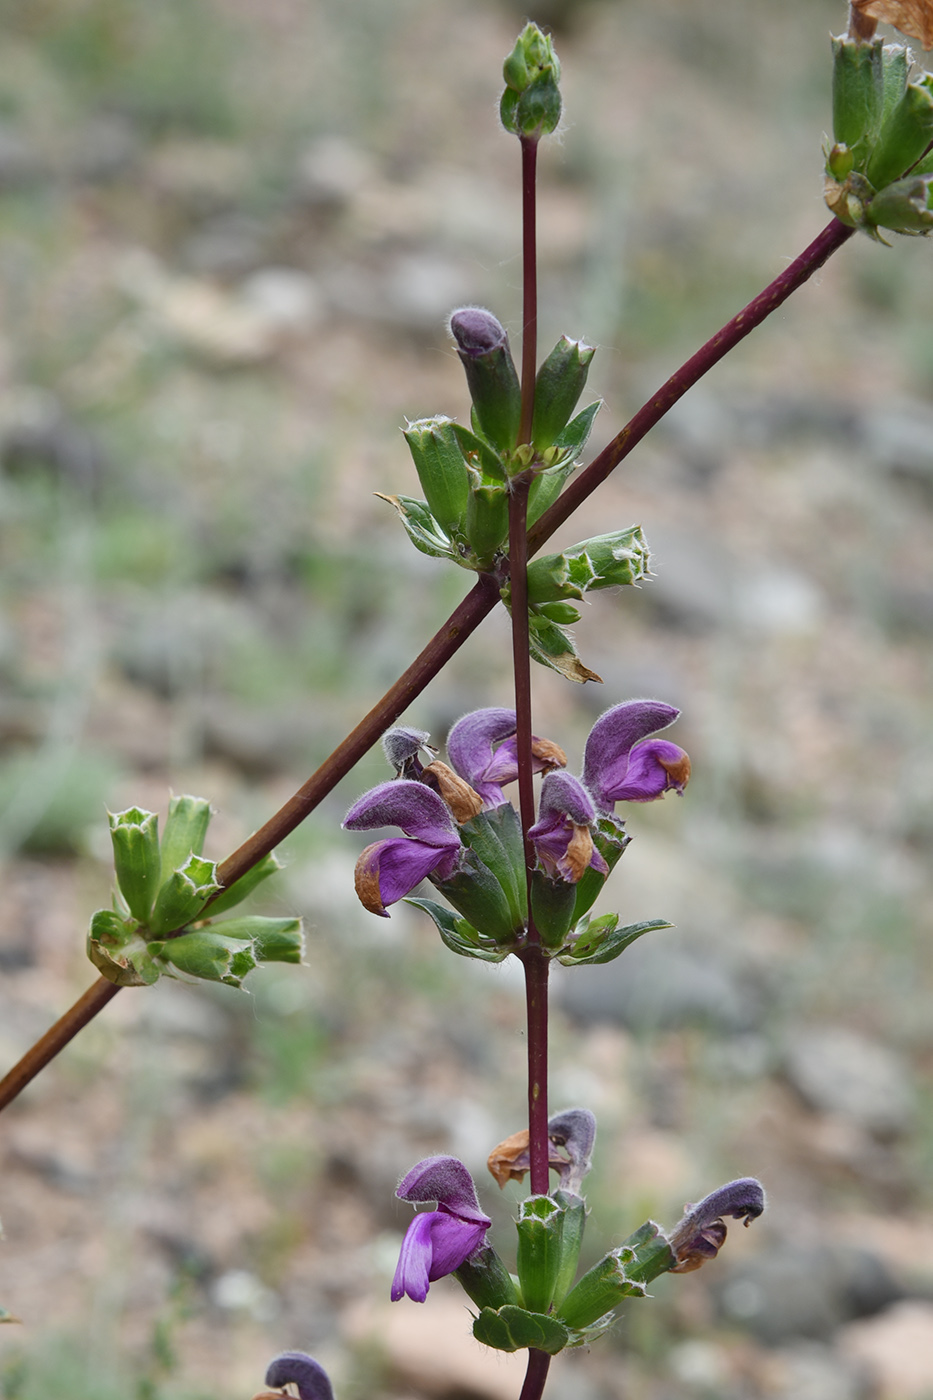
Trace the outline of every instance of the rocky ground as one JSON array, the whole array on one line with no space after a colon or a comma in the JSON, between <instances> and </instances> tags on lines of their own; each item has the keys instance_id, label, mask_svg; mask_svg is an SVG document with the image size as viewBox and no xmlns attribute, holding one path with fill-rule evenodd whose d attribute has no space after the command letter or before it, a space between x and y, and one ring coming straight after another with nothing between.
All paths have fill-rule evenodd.
<instances>
[{"instance_id":1,"label":"rocky ground","mask_svg":"<svg viewBox=\"0 0 933 1400\"><path fill-rule=\"evenodd\" d=\"M524 14L491 0L281 0L67 5L6 9L0 69L0 852L0 1070L13 1063L91 980L82 933L111 883L103 806L165 809L170 789L208 795L216 809L208 852L220 859L286 798L385 689L464 592L464 578L411 551L377 492L417 492L398 428L406 417L465 412L465 390L442 321L458 301L487 303L518 333L516 154L494 120L501 61ZM608 967L563 974L555 985L553 1104L587 1104L600 1118L588 1244L594 1258L650 1215L664 1222L729 1175L760 1175L771 1207L699 1275L662 1279L605 1341L555 1362L553 1390L589 1400L921 1400L933 1393L930 843L933 460L933 293L924 244L847 246L809 287L690 395L563 532L564 543L639 521L653 549L655 579L631 596L597 595L576 633L583 658L605 681L579 690L545 671L535 674L536 729L562 742L575 768L590 723L610 702L651 693L683 708L676 735L695 761L689 794L630 816L634 841L606 899L630 921L662 915L677 925ZM0 1302L22 1321L0 1330L0 1394L8 1400L201 1400L252 1396L274 1351L306 1347L332 1370L339 1400L507 1400L520 1390L520 1363L475 1345L458 1292L438 1284L423 1308L385 1301L407 1214L392 1192L417 1157L452 1150L481 1177L487 1152L523 1118L522 997L512 972L453 960L411 910L376 923L351 894L358 840L338 831L344 809L384 771L372 755L286 844L287 871L265 907L306 917L309 965L254 974L251 994L170 984L123 992L4 1116L0 1136ZM845 24L836 0L766 7L680 0L551 5L565 75L566 131L541 157L542 339L580 333L600 347L589 386L606 401L594 437L601 444L697 345L795 256L824 224L818 148L829 119L827 31ZM408 716L438 738L470 706L509 701L507 626L492 616ZM481 1192L506 1253L517 1191L490 1183Z\"/></svg>"}]
</instances>

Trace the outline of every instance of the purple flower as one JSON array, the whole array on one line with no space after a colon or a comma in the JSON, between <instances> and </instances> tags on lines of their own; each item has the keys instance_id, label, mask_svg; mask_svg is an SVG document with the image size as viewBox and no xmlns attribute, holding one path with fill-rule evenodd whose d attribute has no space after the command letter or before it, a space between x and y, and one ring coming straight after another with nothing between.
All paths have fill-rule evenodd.
<instances>
[{"instance_id":1,"label":"purple flower","mask_svg":"<svg viewBox=\"0 0 933 1400\"><path fill-rule=\"evenodd\" d=\"M416 1214L405 1235L391 1290L391 1299L396 1301L406 1294L414 1301L424 1302L430 1283L453 1272L483 1244L492 1221L480 1211L474 1183L465 1165L454 1157L439 1155L422 1160L403 1179L396 1192L398 1198L411 1202L437 1201L438 1210Z\"/></svg>"},{"instance_id":2,"label":"purple flower","mask_svg":"<svg viewBox=\"0 0 933 1400\"><path fill-rule=\"evenodd\" d=\"M764 1191L759 1181L753 1178L742 1178L731 1182L717 1189L697 1204L686 1208L686 1213L670 1235L670 1244L677 1261L669 1272L682 1273L694 1271L708 1260L716 1257L726 1238L727 1228L722 1216L744 1220L746 1226L763 1213L765 1206Z\"/></svg>"},{"instance_id":3,"label":"purple flower","mask_svg":"<svg viewBox=\"0 0 933 1400\"><path fill-rule=\"evenodd\" d=\"M333 1392L328 1376L319 1363L304 1352L290 1351L275 1357L269 1365L265 1377L265 1384L275 1388L279 1394L288 1383L296 1384L300 1400L333 1400ZM256 1396L254 1400L275 1400L272 1393Z\"/></svg>"},{"instance_id":4,"label":"purple flower","mask_svg":"<svg viewBox=\"0 0 933 1400\"><path fill-rule=\"evenodd\" d=\"M529 830L529 836L534 844L541 867L550 877L576 883L590 866L605 876L609 873L609 866L594 845L590 829L597 816L592 800L580 780L563 771L549 772L542 781L537 821Z\"/></svg>"},{"instance_id":5,"label":"purple flower","mask_svg":"<svg viewBox=\"0 0 933 1400\"><path fill-rule=\"evenodd\" d=\"M587 739L584 758L583 781L601 812L612 812L616 801L651 802L670 790L682 792L690 776L690 760L684 751L668 741L646 737L670 725L680 713L677 709L662 702L649 700L632 700L613 707L598 719Z\"/></svg>"},{"instance_id":6,"label":"purple flower","mask_svg":"<svg viewBox=\"0 0 933 1400\"><path fill-rule=\"evenodd\" d=\"M387 918L386 906L404 897L428 875L434 873L442 880L451 877L458 863L462 844L449 809L436 793L420 782L401 779L383 783L362 796L349 811L343 825L349 830L368 830L390 825L399 826L407 835L375 842L363 850L357 862L355 874L356 891L365 909Z\"/></svg>"},{"instance_id":7,"label":"purple flower","mask_svg":"<svg viewBox=\"0 0 933 1400\"><path fill-rule=\"evenodd\" d=\"M493 808L506 802L501 786L517 779L518 773L515 711L503 708L487 708L468 713L454 725L447 739L448 756L453 767L481 797L486 808ZM533 772L546 772L566 766L566 756L558 746L549 740L532 737Z\"/></svg>"}]
</instances>

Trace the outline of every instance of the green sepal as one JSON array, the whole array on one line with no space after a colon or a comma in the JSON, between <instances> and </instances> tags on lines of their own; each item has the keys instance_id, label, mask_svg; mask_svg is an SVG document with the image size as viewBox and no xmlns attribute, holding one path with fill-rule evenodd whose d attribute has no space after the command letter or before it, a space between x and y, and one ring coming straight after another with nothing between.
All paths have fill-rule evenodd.
<instances>
[{"instance_id":1,"label":"green sepal","mask_svg":"<svg viewBox=\"0 0 933 1400\"><path fill-rule=\"evenodd\" d=\"M523 842L520 821L511 803L503 802L494 808L482 811L459 826L461 841L474 852L493 875L504 892L516 927L523 925L527 917L527 885Z\"/></svg>"},{"instance_id":2,"label":"green sepal","mask_svg":"<svg viewBox=\"0 0 933 1400\"><path fill-rule=\"evenodd\" d=\"M376 496L394 507L411 541L419 551L431 557L448 559L469 566L457 550L452 540L441 528L429 510L426 502L405 496L375 492Z\"/></svg>"},{"instance_id":3,"label":"green sepal","mask_svg":"<svg viewBox=\"0 0 933 1400\"><path fill-rule=\"evenodd\" d=\"M641 526L634 526L624 530L598 536L569 547L559 553L544 555L532 560L528 567L528 596L532 605L565 599L582 599L587 592L615 586L634 585L649 576L649 551Z\"/></svg>"},{"instance_id":4,"label":"green sepal","mask_svg":"<svg viewBox=\"0 0 933 1400\"><path fill-rule=\"evenodd\" d=\"M182 928L196 919L211 897L220 887L216 880L217 864L192 853L183 866L164 881L158 893L149 923L150 931L157 936Z\"/></svg>"},{"instance_id":5,"label":"green sepal","mask_svg":"<svg viewBox=\"0 0 933 1400\"><path fill-rule=\"evenodd\" d=\"M466 919L456 915L453 911L431 900L408 896L404 902L421 909L431 917L445 946L458 955L498 964L509 955L509 948L502 949L494 940L484 938Z\"/></svg>"},{"instance_id":6,"label":"green sepal","mask_svg":"<svg viewBox=\"0 0 933 1400\"><path fill-rule=\"evenodd\" d=\"M223 887L221 892L211 904L210 913L212 919L241 903L245 899L265 880L283 868L274 853L269 853L230 886Z\"/></svg>"},{"instance_id":7,"label":"green sepal","mask_svg":"<svg viewBox=\"0 0 933 1400\"><path fill-rule=\"evenodd\" d=\"M616 1252L627 1251L632 1256L625 1267L629 1278L645 1284L649 1283L662 1274L671 1270L677 1262L676 1257L665 1234L656 1222L648 1220L627 1238Z\"/></svg>"},{"instance_id":8,"label":"green sepal","mask_svg":"<svg viewBox=\"0 0 933 1400\"><path fill-rule=\"evenodd\" d=\"M182 868L192 854L199 857L202 852L211 814L210 801L189 795L179 795L171 799L161 843L161 883L165 883L173 873Z\"/></svg>"},{"instance_id":9,"label":"green sepal","mask_svg":"<svg viewBox=\"0 0 933 1400\"><path fill-rule=\"evenodd\" d=\"M108 813L117 882L130 913L141 923L147 923L153 902L161 882L161 859L158 832L158 817L156 813L135 807L116 813Z\"/></svg>"},{"instance_id":10,"label":"green sepal","mask_svg":"<svg viewBox=\"0 0 933 1400\"><path fill-rule=\"evenodd\" d=\"M832 38L833 58L833 129L835 142L844 144L852 150L856 166L861 167L879 129L884 103L884 68L882 54L883 42L880 36L866 43L844 36Z\"/></svg>"},{"instance_id":11,"label":"green sepal","mask_svg":"<svg viewBox=\"0 0 933 1400\"><path fill-rule=\"evenodd\" d=\"M573 913L576 900L576 885L568 880L553 879L543 870L537 869L532 872L531 883L531 901L534 924L539 934L542 946L549 950L562 948L573 922Z\"/></svg>"},{"instance_id":12,"label":"green sepal","mask_svg":"<svg viewBox=\"0 0 933 1400\"><path fill-rule=\"evenodd\" d=\"M519 1285L524 1304L532 1312L546 1313L563 1298L572 1283L577 1267L585 1220L585 1207L581 1197L560 1191L555 1196L535 1195L521 1202L519 1208L517 1262Z\"/></svg>"},{"instance_id":13,"label":"green sepal","mask_svg":"<svg viewBox=\"0 0 933 1400\"><path fill-rule=\"evenodd\" d=\"M496 451L507 452L516 447L521 415L521 387L506 337L504 342L489 351L474 355L458 350L458 355L463 365L472 402L472 419L479 432Z\"/></svg>"},{"instance_id":14,"label":"green sepal","mask_svg":"<svg viewBox=\"0 0 933 1400\"><path fill-rule=\"evenodd\" d=\"M610 813L600 816L591 828L594 844L607 864L610 874L632 839L624 830L624 822ZM576 887L576 901L571 922L575 925L592 906L602 889L608 877L590 866L584 873Z\"/></svg>"},{"instance_id":15,"label":"green sepal","mask_svg":"<svg viewBox=\"0 0 933 1400\"><path fill-rule=\"evenodd\" d=\"M481 570L489 569L507 540L509 527L508 508L508 487L495 482L485 482L471 485L467 508L465 535L475 558L475 567Z\"/></svg>"},{"instance_id":16,"label":"green sepal","mask_svg":"<svg viewBox=\"0 0 933 1400\"><path fill-rule=\"evenodd\" d=\"M866 212L866 218L873 225L904 234L928 234L933 227L933 180L930 176L918 177L911 176L888 185L873 199Z\"/></svg>"},{"instance_id":17,"label":"green sepal","mask_svg":"<svg viewBox=\"0 0 933 1400\"><path fill-rule=\"evenodd\" d=\"M628 1270L638 1262L636 1250L624 1246L609 1253L585 1274L557 1308L557 1315L569 1328L578 1329L588 1327L600 1321L626 1297L645 1297L647 1293L645 1281L632 1275Z\"/></svg>"},{"instance_id":18,"label":"green sepal","mask_svg":"<svg viewBox=\"0 0 933 1400\"><path fill-rule=\"evenodd\" d=\"M433 880L435 886L453 906L478 932L497 943L512 943L521 927L511 910L509 902L498 881L473 850L466 849L461 858L461 868L451 877L444 881Z\"/></svg>"},{"instance_id":19,"label":"green sepal","mask_svg":"<svg viewBox=\"0 0 933 1400\"><path fill-rule=\"evenodd\" d=\"M245 940L229 937L208 925L175 938L150 943L150 948L168 976L182 975L182 980L187 978L222 983L239 988L246 975L259 965L251 942Z\"/></svg>"},{"instance_id":20,"label":"green sepal","mask_svg":"<svg viewBox=\"0 0 933 1400\"><path fill-rule=\"evenodd\" d=\"M883 135L884 131L906 90L910 65L910 53L905 45L885 43L882 48L883 94L882 110L879 131Z\"/></svg>"},{"instance_id":21,"label":"green sepal","mask_svg":"<svg viewBox=\"0 0 933 1400\"><path fill-rule=\"evenodd\" d=\"M561 1351L573 1340L566 1326L551 1316L527 1311L514 1305L506 1305L496 1310L484 1307L473 1323L473 1335L481 1344L506 1352L513 1352L526 1348L533 1348L554 1355Z\"/></svg>"},{"instance_id":22,"label":"green sepal","mask_svg":"<svg viewBox=\"0 0 933 1400\"><path fill-rule=\"evenodd\" d=\"M933 92L925 81L921 84L909 84L882 129L870 156L865 171L867 179L879 191L905 175L924 154L933 137Z\"/></svg>"},{"instance_id":23,"label":"green sepal","mask_svg":"<svg viewBox=\"0 0 933 1400\"><path fill-rule=\"evenodd\" d=\"M554 1285L553 1306L557 1307L573 1286L583 1239L587 1212L584 1200L580 1196L559 1189L554 1194L554 1198L563 1211L562 1239L561 1243L562 1253L561 1265Z\"/></svg>"},{"instance_id":24,"label":"green sepal","mask_svg":"<svg viewBox=\"0 0 933 1400\"><path fill-rule=\"evenodd\" d=\"M299 917L273 917L250 915L212 923L208 926L215 933L222 934L225 938L243 941L251 945L257 962L302 963L305 951L302 921ZM165 946L170 948L174 940L170 940ZM211 914L215 911L212 905Z\"/></svg>"},{"instance_id":25,"label":"green sepal","mask_svg":"<svg viewBox=\"0 0 933 1400\"><path fill-rule=\"evenodd\" d=\"M496 1310L504 1306L520 1307L520 1298L514 1282L504 1263L492 1246L485 1244L471 1255L454 1271L454 1275L472 1301L482 1309Z\"/></svg>"},{"instance_id":26,"label":"green sepal","mask_svg":"<svg viewBox=\"0 0 933 1400\"><path fill-rule=\"evenodd\" d=\"M532 436L532 444L540 453L554 444L559 435L567 426L585 385L595 348L563 336L541 365L536 376Z\"/></svg>"},{"instance_id":27,"label":"green sepal","mask_svg":"<svg viewBox=\"0 0 933 1400\"><path fill-rule=\"evenodd\" d=\"M154 962L147 944L134 922L124 921L114 910L102 909L92 914L87 939L87 955L94 966L110 981L119 986L143 986L153 984L160 977L160 970Z\"/></svg>"},{"instance_id":28,"label":"green sepal","mask_svg":"<svg viewBox=\"0 0 933 1400\"><path fill-rule=\"evenodd\" d=\"M581 922L578 933L569 950L559 955L558 960L564 966L575 966L608 963L618 957L627 948L644 934L674 927L669 922L662 920L651 920L620 927L618 914L606 914L590 921L586 915Z\"/></svg>"},{"instance_id":29,"label":"green sepal","mask_svg":"<svg viewBox=\"0 0 933 1400\"><path fill-rule=\"evenodd\" d=\"M459 443L453 429L453 420L442 415L434 418L418 420L409 424L403 432L410 449L429 510L440 528L449 534L462 530L465 521L469 482L468 472Z\"/></svg>"}]
</instances>

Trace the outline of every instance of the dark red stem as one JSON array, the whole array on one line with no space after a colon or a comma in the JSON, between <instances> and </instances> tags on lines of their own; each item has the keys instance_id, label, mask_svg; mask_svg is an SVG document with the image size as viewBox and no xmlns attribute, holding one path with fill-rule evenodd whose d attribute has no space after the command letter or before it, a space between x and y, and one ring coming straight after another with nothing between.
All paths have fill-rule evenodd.
<instances>
[{"instance_id":1,"label":"dark red stem","mask_svg":"<svg viewBox=\"0 0 933 1400\"><path fill-rule=\"evenodd\" d=\"M525 1377L521 1393L520 1400L539 1400L543 1393L549 1369L551 1358L548 1354L539 1350L530 1349Z\"/></svg>"},{"instance_id":2,"label":"dark red stem","mask_svg":"<svg viewBox=\"0 0 933 1400\"><path fill-rule=\"evenodd\" d=\"M538 137L522 136L521 140L522 168L523 258L523 323L521 388L522 394L521 420L519 440L523 444L531 442L533 418L537 351L537 272L536 249L536 163Z\"/></svg>"},{"instance_id":3,"label":"dark red stem","mask_svg":"<svg viewBox=\"0 0 933 1400\"><path fill-rule=\"evenodd\" d=\"M444 666L498 602L498 584L489 576L481 576L470 592L395 685L290 800L218 867L222 884L231 884L285 839L346 774ZM766 289L721 329L658 390L584 472L574 480L528 533L529 555L533 555L619 464L684 393L803 284L852 236L853 231L834 218L818 237ZM101 977L0 1082L0 1110L10 1103L31 1080L115 994L118 989Z\"/></svg>"}]
</instances>

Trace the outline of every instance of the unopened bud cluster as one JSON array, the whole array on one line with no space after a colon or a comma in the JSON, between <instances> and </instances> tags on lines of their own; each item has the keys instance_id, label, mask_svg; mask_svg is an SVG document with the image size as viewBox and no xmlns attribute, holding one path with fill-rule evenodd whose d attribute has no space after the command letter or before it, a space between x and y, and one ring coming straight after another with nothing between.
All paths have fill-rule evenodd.
<instances>
[{"instance_id":1,"label":"unopened bud cluster","mask_svg":"<svg viewBox=\"0 0 933 1400\"><path fill-rule=\"evenodd\" d=\"M927 234L933 226L933 73L912 74L912 56L905 46L884 43L880 37L854 34L833 38L833 147L827 152L825 198L829 207L840 220L880 238L879 228L905 234Z\"/></svg>"},{"instance_id":2,"label":"unopened bud cluster","mask_svg":"<svg viewBox=\"0 0 933 1400\"><path fill-rule=\"evenodd\" d=\"M268 855L231 886L223 889L218 881L216 863L201 856L212 810L207 800L190 796L173 797L161 842L156 813L135 807L109 815L117 885L112 908L93 913L88 934L88 956L103 975L119 986L152 984L162 976L222 982L239 987L247 973L263 962L300 963L303 945L300 919L247 916L215 921L215 916L234 908L280 867L274 856ZM209 904L211 920L203 918Z\"/></svg>"}]
</instances>

